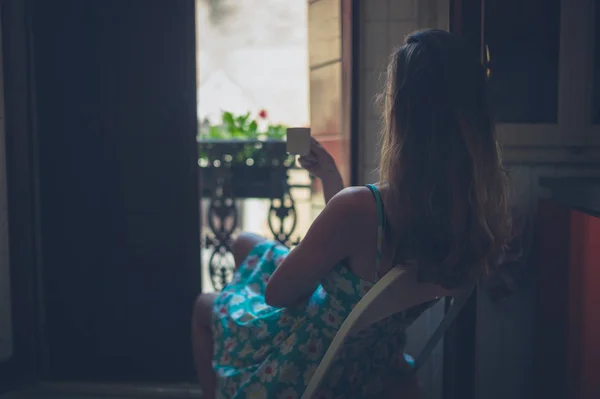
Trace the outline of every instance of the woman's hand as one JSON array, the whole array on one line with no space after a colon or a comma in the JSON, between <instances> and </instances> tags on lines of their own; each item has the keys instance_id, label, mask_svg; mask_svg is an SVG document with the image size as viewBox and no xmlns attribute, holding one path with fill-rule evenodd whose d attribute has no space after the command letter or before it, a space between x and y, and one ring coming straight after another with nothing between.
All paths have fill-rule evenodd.
<instances>
[{"instance_id":1,"label":"woman's hand","mask_svg":"<svg viewBox=\"0 0 600 399\"><path fill-rule=\"evenodd\" d=\"M342 178L333 158L321 144L315 139L311 137L311 144L310 153L307 155L299 157L299 162L300 166L307 170L310 174L320 179L321 179L326 203L336 194L344 188Z\"/></svg>"},{"instance_id":2,"label":"woman's hand","mask_svg":"<svg viewBox=\"0 0 600 399\"><path fill-rule=\"evenodd\" d=\"M332 175L339 175L339 172L332 156L327 151L315 138L311 137L310 152L308 155L300 156L299 161L300 166L307 170L310 174L323 180L327 179Z\"/></svg>"}]
</instances>

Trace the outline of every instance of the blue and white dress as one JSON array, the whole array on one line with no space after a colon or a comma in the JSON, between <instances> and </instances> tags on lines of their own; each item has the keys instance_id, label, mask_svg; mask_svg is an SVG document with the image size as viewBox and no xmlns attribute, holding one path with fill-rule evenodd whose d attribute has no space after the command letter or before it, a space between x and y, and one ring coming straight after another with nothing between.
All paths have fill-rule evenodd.
<instances>
[{"instance_id":1,"label":"blue and white dress","mask_svg":"<svg viewBox=\"0 0 600 399\"><path fill-rule=\"evenodd\" d=\"M287 248L269 240L255 246L234 276L233 280L218 296L213 305L214 367L218 379L217 398L288 399L300 398L333 338L348 314L375 283L357 277L343 262L336 265L324 279L302 309L275 308L266 304L264 295L266 286L272 273L289 252ZM348 339L321 387L319 398L381 398L386 378L396 376L401 370L401 360L406 338L405 329L432 303L428 303L388 318ZM384 232L385 217L382 203L377 187L369 185L377 203L379 228L376 267L379 268Z\"/></svg>"}]
</instances>

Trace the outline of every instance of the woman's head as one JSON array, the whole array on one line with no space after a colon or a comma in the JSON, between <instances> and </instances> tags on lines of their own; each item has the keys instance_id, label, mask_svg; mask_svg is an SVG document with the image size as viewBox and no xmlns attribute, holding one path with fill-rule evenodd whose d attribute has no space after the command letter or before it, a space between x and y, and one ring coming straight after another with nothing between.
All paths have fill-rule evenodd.
<instances>
[{"instance_id":1,"label":"woman's head","mask_svg":"<svg viewBox=\"0 0 600 399\"><path fill-rule=\"evenodd\" d=\"M511 233L507 200L506 173L502 167L499 148L488 106L486 94L486 72L478 58L459 37L440 30L425 30L408 35L403 46L391 55L387 73L386 87L383 96L385 127L383 131L380 170L380 180L389 185L390 216L394 231L395 260L399 262L416 261L420 280L424 282L435 282L449 288L460 286L468 278L478 276L496 266Z\"/></svg>"}]
</instances>

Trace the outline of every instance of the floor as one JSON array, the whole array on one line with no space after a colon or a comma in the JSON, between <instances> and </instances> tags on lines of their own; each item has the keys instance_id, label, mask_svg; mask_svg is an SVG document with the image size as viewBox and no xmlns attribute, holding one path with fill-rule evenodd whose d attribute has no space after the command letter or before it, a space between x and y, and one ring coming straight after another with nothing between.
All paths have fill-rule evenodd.
<instances>
[{"instance_id":1,"label":"floor","mask_svg":"<svg viewBox=\"0 0 600 399\"><path fill-rule=\"evenodd\" d=\"M202 397L201 389L194 385L174 385L124 384L64 383L40 383L38 385L4 395L0 395L0 399L186 399L191 398L198 399Z\"/></svg>"}]
</instances>

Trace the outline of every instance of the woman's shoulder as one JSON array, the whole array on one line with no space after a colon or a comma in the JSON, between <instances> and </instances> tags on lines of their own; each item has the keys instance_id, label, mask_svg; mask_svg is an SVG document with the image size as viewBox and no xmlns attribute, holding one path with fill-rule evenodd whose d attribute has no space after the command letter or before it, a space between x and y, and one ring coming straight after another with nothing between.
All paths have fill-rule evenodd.
<instances>
[{"instance_id":1,"label":"woman's shoulder","mask_svg":"<svg viewBox=\"0 0 600 399\"><path fill-rule=\"evenodd\" d=\"M327 205L327 207L335 208L345 214L350 214L355 217L370 216L376 212L377 206L373 194L370 189L365 186L352 186L343 189L332 198Z\"/></svg>"},{"instance_id":2,"label":"woman's shoulder","mask_svg":"<svg viewBox=\"0 0 600 399\"><path fill-rule=\"evenodd\" d=\"M352 186L344 189L334 196L328 203L321 216L325 216L327 224L336 225L337 233L349 242L361 243L368 239L377 228L378 220L377 211L378 213L377 203L371 190L365 186Z\"/></svg>"},{"instance_id":3,"label":"woman's shoulder","mask_svg":"<svg viewBox=\"0 0 600 399\"><path fill-rule=\"evenodd\" d=\"M333 197L331 201L335 200L338 204L342 204L348 206L356 206L365 205L366 202L374 202L372 191L366 186L351 186L345 188L338 193Z\"/></svg>"}]
</instances>

